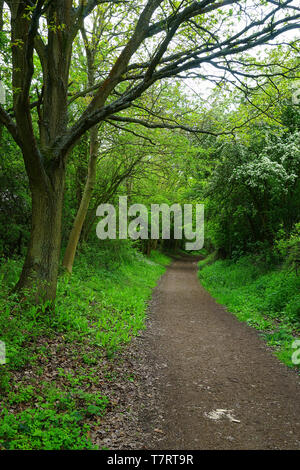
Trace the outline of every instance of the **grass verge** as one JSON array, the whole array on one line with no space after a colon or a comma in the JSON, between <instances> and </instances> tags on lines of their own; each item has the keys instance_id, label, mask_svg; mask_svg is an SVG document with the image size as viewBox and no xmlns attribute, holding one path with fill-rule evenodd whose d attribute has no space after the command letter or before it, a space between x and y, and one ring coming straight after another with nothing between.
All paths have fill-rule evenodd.
<instances>
[{"instance_id":1,"label":"grass verge","mask_svg":"<svg viewBox=\"0 0 300 470\"><path fill-rule=\"evenodd\" d=\"M101 427L102 417L116 405L112 383L119 380L113 365L115 354L145 327L147 304L152 290L170 260L160 252L153 252L150 258L145 258L125 243L112 242L98 250L84 250L79 257L72 276L62 275L59 280L56 310L52 316L47 315L43 310L26 303L26 298L21 304L9 293L17 278L21 267L21 260L9 260L1 264L0 275L1 288L0 301L0 340L6 343L6 364L0 365L0 449L98 449L91 436L91 430ZM125 373L128 380L132 380L132 374Z\"/></svg>"},{"instance_id":2,"label":"grass verge","mask_svg":"<svg viewBox=\"0 0 300 470\"><path fill-rule=\"evenodd\" d=\"M202 284L218 302L224 305L241 321L247 322L251 326L259 330L269 346L273 348L275 353L280 360L290 367L299 369L299 364L294 363L300 361L299 345L294 341L300 338L300 277L293 271L284 267L267 266L259 257L245 256L236 261L228 260L219 260L210 265L206 265L202 261L199 272L199 278Z\"/></svg>"}]
</instances>

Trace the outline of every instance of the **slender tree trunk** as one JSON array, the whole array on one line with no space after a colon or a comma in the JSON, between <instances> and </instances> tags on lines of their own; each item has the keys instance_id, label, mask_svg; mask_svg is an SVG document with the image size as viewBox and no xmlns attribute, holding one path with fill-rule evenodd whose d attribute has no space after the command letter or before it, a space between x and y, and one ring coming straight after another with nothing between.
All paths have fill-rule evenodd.
<instances>
[{"instance_id":1,"label":"slender tree trunk","mask_svg":"<svg viewBox=\"0 0 300 470\"><path fill-rule=\"evenodd\" d=\"M61 240L61 228L64 186L64 170L59 170L53 182L53 190L51 192L41 188L36 188L32 190L32 219L30 240L27 253L20 278L16 286L16 290L23 291L27 289L34 293L34 302L41 303L47 300L54 301L56 296L56 290L58 274Z\"/></svg>"},{"instance_id":2,"label":"slender tree trunk","mask_svg":"<svg viewBox=\"0 0 300 470\"><path fill-rule=\"evenodd\" d=\"M63 261L63 265L69 273L72 273L73 264L84 221L85 220L94 188L96 179L97 158L99 149L98 134L98 126L92 129L90 133L90 156L88 166L88 173L84 190L78 211L75 218L69 238Z\"/></svg>"},{"instance_id":3,"label":"slender tree trunk","mask_svg":"<svg viewBox=\"0 0 300 470\"><path fill-rule=\"evenodd\" d=\"M126 179L126 183L127 201L129 207L131 205L132 195L132 185L133 187L132 177L129 175Z\"/></svg>"},{"instance_id":4,"label":"slender tree trunk","mask_svg":"<svg viewBox=\"0 0 300 470\"><path fill-rule=\"evenodd\" d=\"M152 241L151 239L147 241L146 254L149 258L150 257L152 249Z\"/></svg>"},{"instance_id":5,"label":"slender tree trunk","mask_svg":"<svg viewBox=\"0 0 300 470\"><path fill-rule=\"evenodd\" d=\"M83 193L78 211L75 218L69 238L63 261L63 265L70 274L72 270L75 256L82 229L88 210L90 201L94 190L96 179L97 162L99 147L98 135L99 125L95 125L90 131L90 152L88 166L88 173ZM84 27L81 32L85 47L87 62L88 85L91 87L95 85L95 61L97 46L100 36L100 31L94 28L94 36L89 43Z\"/></svg>"}]
</instances>

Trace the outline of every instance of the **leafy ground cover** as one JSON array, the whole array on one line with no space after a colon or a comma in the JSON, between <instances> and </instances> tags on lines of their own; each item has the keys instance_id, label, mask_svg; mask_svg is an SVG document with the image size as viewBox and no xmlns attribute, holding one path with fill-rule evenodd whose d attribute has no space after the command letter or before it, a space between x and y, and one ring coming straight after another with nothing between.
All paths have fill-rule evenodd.
<instances>
[{"instance_id":1,"label":"leafy ground cover","mask_svg":"<svg viewBox=\"0 0 300 470\"><path fill-rule=\"evenodd\" d=\"M92 429L101 428L101 423L106 413L118 407L119 400L114 383L120 381L134 381L134 375L122 369L122 359L118 354L145 326L147 302L158 279L164 271L170 259L158 252L153 252L150 258L146 258L124 243L109 244L98 250L84 249L71 277L62 274L59 281L56 310L50 316L46 307L38 308L26 301L26 296L20 303L10 292L18 276L21 266L21 260L10 259L1 263L0 274L1 287L0 302L0 339L6 343L7 364L0 366L0 449L91 449L98 448L91 436Z\"/></svg>"},{"instance_id":2,"label":"leafy ground cover","mask_svg":"<svg viewBox=\"0 0 300 470\"><path fill-rule=\"evenodd\" d=\"M270 266L257 256L243 256L237 260L219 260L210 265L202 261L199 262L199 278L202 284L216 299L220 303L224 305L241 321L245 321L251 326L259 330L269 346L273 347L276 354L280 360L290 367L300 367L292 362L292 357L295 352L295 340L300 337L300 276L296 274L295 270L285 266Z\"/></svg>"}]
</instances>

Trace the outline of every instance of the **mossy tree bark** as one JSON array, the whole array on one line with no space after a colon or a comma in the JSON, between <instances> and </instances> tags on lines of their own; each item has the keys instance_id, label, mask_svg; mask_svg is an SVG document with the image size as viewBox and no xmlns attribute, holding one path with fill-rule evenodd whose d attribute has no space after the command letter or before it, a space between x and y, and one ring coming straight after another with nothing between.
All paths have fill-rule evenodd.
<instances>
[{"instance_id":1,"label":"mossy tree bark","mask_svg":"<svg viewBox=\"0 0 300 470\"><path fill-rule=\"evenodd\" d=\"M20 278L16 286L16 290L30 291L36 303L43 303L48 300L54 301L56 294L57 279L60 255L61 239L61 226L64 188L64 171L57 171L53 180L54 186L53 190L48 191L43 188L34 188L32 191L32 223L30 240L25 260Z\"/></svg>"}]
</instances>

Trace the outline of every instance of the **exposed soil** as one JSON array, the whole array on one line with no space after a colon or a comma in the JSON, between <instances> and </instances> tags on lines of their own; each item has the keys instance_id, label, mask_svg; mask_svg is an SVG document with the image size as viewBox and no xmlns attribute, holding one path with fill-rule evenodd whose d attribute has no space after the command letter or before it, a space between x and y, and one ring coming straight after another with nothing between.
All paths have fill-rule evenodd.
<instances>
[{"instance_id":1,"label":"exposed soil","mask_svg":"<svg viewBox=\"0 0 300 470\"><path fill-rule=\"evenodd\" d=\"M299 377L278 360L267 347L256 330L239 321L206 292L197 279L197 262L194 258L188 257L173 262L154 291L148 328L137 342L147 368L144 391L140 396L140 403L135 404L140 410L140 437L144 436L143 448L154 449L300 449L300 396Z\"/></svg>"}]
</instances>

